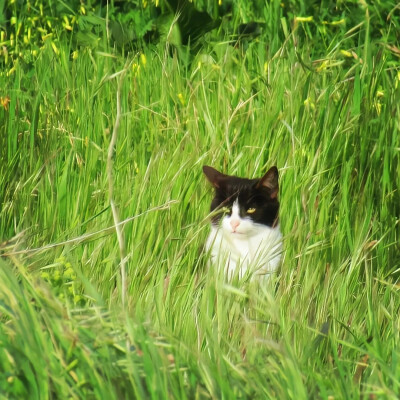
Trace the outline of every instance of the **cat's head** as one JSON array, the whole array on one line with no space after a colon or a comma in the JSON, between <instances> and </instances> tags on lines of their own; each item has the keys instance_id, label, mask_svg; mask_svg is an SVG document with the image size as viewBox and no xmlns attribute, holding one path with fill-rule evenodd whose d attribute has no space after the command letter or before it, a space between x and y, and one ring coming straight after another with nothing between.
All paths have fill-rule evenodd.
<instances>
[{"instance_id":1,"label":"cat's head","mask_svg":"<svg viewBox=\"0 0 400 400\"><path fill-rule=\"evenodd\" d=\"M269 169L263 177L256 179L249 179L226 175L209 166L204 166L203 171L209 181L215 189L215 194L211 204L210 212L215 212L212 218L212 225L221 225L222 229L227 233L248 236L258 233L261 226L274 227L278 221L278 214L279 208L278 193L279 189L278 182L278 169L274 166Z\"/></svg>"}]
</instances>

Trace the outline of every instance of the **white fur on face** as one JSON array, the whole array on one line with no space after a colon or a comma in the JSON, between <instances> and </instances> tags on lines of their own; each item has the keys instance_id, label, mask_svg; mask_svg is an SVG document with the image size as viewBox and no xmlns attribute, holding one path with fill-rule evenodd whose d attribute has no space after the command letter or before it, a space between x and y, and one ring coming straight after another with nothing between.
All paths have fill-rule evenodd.
<instances>
[{"instance_id":1,"label":"white fur on face","mask_svg":"<svg viewBox=\"0 0 400 400\"><path fill-rule=\"evenodd\" d=\"M255 223L248 217L242 218L240 215L240 211L238 199L233 202L232 211L231 215L226 215L223 217L221 226L225 234L229 234L233 236L237 236L238 238L251 235L255 230Z\"/></svg>"},{"instance_id":2,"label":"white fur on face","mask_svg":"<svg viewBox=\"0 0 400 400\"><path fill-rule=\"evenodd\" d=\"M282 245L282 237L279 226L271 227L255 223L248 217L241 218L238 200L236 199L232 207L232 211L231 215L224 215L220 227L212 226L210 234L206 243L206 249L211 252L211 263L224 270L230 278L239 272L239 277L243 277L248 269L259 279L267 279L277 268L281 259Z\"/></svg>"}]
</instances>

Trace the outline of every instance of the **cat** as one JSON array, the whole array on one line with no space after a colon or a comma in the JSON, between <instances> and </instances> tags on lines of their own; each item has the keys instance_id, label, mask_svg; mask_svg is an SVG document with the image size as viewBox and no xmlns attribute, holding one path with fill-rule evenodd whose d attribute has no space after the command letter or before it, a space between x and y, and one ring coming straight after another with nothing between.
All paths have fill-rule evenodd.
<instances>
[{"instance_id":1,"label":"cat","mask_svg":"<svg viewBox=\"0 0 400 400\"><path fill-rule=\"evenodd\" d=\"M249 179L226 175L209 166L203 166L203 171L209 181L215 189L214 197L211 203L211 231L206 242L205 249L210 255L210 262L218 268L223 268L229 279L236 275L241 278L250 273L253 278L268 279L271 273L275 272L280 263L282 250L282 236L279 225L278 176L278 168L274 166L268 170L264 176L258 179Z\"/></svg>"}]
</instances>

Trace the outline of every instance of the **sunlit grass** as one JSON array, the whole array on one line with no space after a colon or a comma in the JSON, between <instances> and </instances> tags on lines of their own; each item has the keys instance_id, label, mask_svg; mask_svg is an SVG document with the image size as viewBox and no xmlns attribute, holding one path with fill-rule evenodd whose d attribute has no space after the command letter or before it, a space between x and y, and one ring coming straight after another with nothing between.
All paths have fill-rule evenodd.
<instances>
[{"instance_id":1,"label":"sunlit grass","mask_svg":"<svg viewBox=\"0 0 400 400\"><path fill-rule=\"evenodd\" d=\"M212 45L186 66L162 46L144 49L144 55L134 55L121 92L122 116L114 162L114 196L122 220L137 216L123 226L127 256L127 308L121 308L120 254L115 232L103 230L112 224L106 169L107 151L115 120L117 74L127 61L118 54L81 49L72 56L70 46L60 44L58 56L51 48L44 49L33 66L19 66L11 77L0 76L0 97L10 99L0 110L1 137L0 228L4 258L0 269L1 345L1 389L8 397L135 398L358 398L361 394L396 399L400 393L399 334L399 190L399 75L378 52L365 51L363 63L353 56L340 63L311 64L305 48L300 60L291 40L282 44L278 53L270 54L261 40L250 43L246 51L223 42ZM200 251L207 235L210 192L201 171L204 163L237 175L255 177L276 163L280 170L281 227L285 237L285 254L281 270L267 288L245 281L229 285L213 270L208 270ZM60 242L69 243L33 252L24 251Z\"/></svg>"}]
</instances>

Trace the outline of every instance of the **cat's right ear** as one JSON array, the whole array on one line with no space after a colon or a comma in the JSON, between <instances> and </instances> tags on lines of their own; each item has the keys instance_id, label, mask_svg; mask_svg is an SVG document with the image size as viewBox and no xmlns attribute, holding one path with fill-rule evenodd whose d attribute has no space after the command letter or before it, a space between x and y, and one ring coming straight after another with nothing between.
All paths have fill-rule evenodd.
<instances>
[{"instance_id":1,"label":"cat's right ear","mask_svg":"<svg viewBox=\"0 0 400 400\"><path fill-rule=\"evenodd\" d=\"M269 194L272 199L277 198L279 189L278 178L279 175L278 170L276 166L272 166L267 172L259 181L256 186L257 187L263 187L269 190Z\"/></svg>"},{"instance_id":2,"label":"cat's right ear","mask_svg":"<svg viewBox=\"0 0 400 400\"><path fill-rule=\"evenodd\" d=\"M208 180L215 188L219 188L220 186L220 179L226 176L215 169L209 166L203 166L203 171L206 176Z\"/></svg>"}]
</instances>

